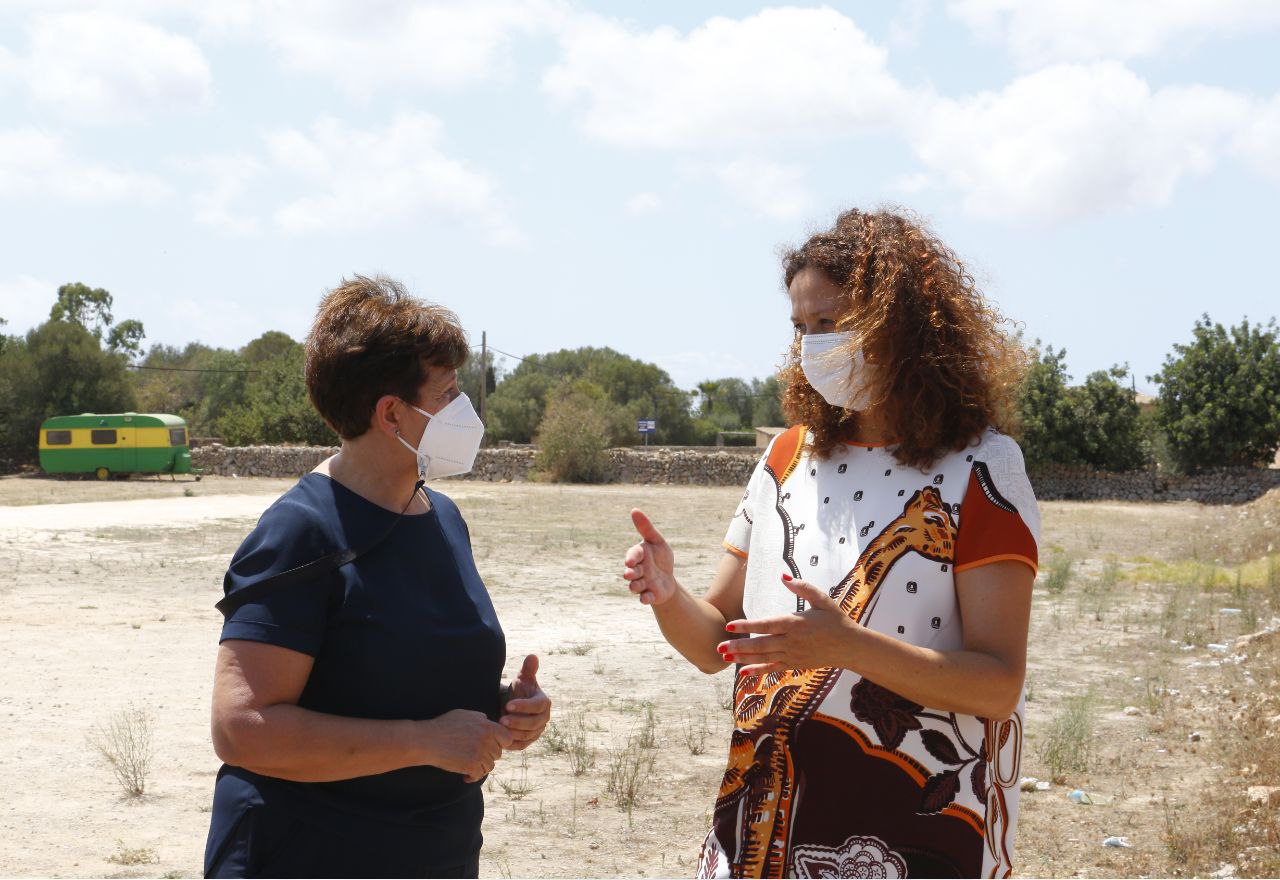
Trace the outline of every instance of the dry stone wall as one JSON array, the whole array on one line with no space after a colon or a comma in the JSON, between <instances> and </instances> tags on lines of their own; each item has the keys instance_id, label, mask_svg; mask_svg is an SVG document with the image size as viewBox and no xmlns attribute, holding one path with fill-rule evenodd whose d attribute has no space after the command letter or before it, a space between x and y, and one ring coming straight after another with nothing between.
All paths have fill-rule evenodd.
<instances>
[{"instance_id":1,"label":"dry stone wall","mask_svg":"<svg viewBox=\"0 0 1280 880\"><path fill-rule=\"evenodd\" d=\"M1280 485L1280 469L1221 469L1190 476L1174 476L1151 470L1112 473L1078 468L1046 467L1031 471L1031 481L1040 500L1194 501L1219 504L1247 502ZM753 448L657 447L610 449L609 476L614 483L745 486L761 452ZM192 450L193 465L205 472L225 476L298 477L312 470L323 459L337 452L333 447L226 446L211 445ZM481 449L472 472L461 479L489 481L523 481L532 478L537 450L527 445Z\"/></svg>"}]
</instances>

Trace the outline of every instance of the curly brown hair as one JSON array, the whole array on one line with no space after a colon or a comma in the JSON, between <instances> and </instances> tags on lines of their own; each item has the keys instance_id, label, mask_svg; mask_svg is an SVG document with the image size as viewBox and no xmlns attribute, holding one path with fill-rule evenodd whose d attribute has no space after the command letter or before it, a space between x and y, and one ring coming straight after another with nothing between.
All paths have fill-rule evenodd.
<instances>
[{"instance_id":1,"label":"curly brown hair","mask_svg":"<svg viewBox=\"0 0 1280 880\"><path fill-rule=\"evenodd\" d=\"M306 340L305 378L309 396L318 413L344 440L359 437L369 429L376 402L387 393L416 405L420 388L427 380L429 367L459 368L469 355L468 340L455 314L446 308L413 298L399 282L381 275L370 278L359 275L344 281L321 300L312 329Z\"/></svg>"},{"instance_id":2,"label":"curly brown hair","mask_svg":"<svg viewBox=\"0 0 1280 880\"><path fill-rule=\"evenodd\" d=\"M980 293L969 270L917 217L905 211L884 209L869 213L854 209L840 213L832 229L814 234L801 246L782 253L786 286L804 269L818 269L845 292L845 310L838 320L838 330L852 332L848 355L864 350L885 367L879 371L880 387L870 389L896 447L893 454L901 464L927 469L946 451L962 449L989 427L1006 427L1011 399L1024 365L1025 353L1003 326L1009 323ZM828 404L806 381L800 362L800 338L797 333L780 376L786 386L782 406L789 422L809 427L813 453L823 458L859 433L859 413Z\"/></svg>"}]
</instances>

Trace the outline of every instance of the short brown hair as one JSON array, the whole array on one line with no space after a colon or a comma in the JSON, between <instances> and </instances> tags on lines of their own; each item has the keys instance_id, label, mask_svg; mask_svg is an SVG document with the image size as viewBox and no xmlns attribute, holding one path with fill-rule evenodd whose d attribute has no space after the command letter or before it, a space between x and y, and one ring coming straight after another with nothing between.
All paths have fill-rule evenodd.
<instances>
[{"instance_id":1,"label":"short brown hair","mask_svg":"<svg viewBox=\"0 0 1280 880\"><path fill-rule=\"evenodd\" d=\"M988 427L1003 427L1026 354L1005 329L1006 320L980 293L971 274L952 251L918 219L902 210L847 211L839 215L832 229L814 234L801 246L782 254L786 286L804 269L817 269L843 289L843 312L837 328L853 333L850 355L858 348L876 353L884 366L882 387L872 390L872 400L883 407L899 463L926 469L946 451L961 449ZM802 372L798 335L780 377L785 381L784 410L790 422L804 424L812 431L814 451L822 458L857 434L857 413L830 405L810 387Z\"/></svg>"},{"instance_id":2,"label":"short brown hair","mask_svg":"<svg viewBox=\"0 0 1280 880\"><path fill-rule=\"evenodd\" d=\"M376 401L387 393L416 404L420 387L427 380L429 367L459 368L470 353L467 338L455 314L446 308L411 297L401 283L382 275L368 277L357 275L329 292L321 301L306 343L305 378L309 396L318 413L344 440L359 437L369 429Z\"/></svg>"}]
</instances>

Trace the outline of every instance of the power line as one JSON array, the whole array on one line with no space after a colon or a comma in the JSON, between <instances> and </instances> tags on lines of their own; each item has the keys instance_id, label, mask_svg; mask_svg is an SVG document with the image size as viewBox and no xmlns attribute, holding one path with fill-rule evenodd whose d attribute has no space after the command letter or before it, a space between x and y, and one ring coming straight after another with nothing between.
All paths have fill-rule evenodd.
<instances>
[{"instance_id":1,"label":"power line","mask_svg":"<svg viewBox=\"0 0 1280 880\"><path fill-rule=\"evenodd\" d=\"M221 373L242 374L259 373L263 371L259 370L243 369L208 369L163 367L139 365L128 365L128 369L142 370L180 372L203 373Z\"/></svg>"},{"instance_id":2,"label":"power line","mask_svg":"<svg viewBox=\"0 0 1280 880\"><path fill-rule=\"evenodd\" d=\"M526 358L514 355L496 348L490 344L488 347L491 351L494 351L507 357L510 357L518 361L523 362Z\"/></svg>"}]
</instances>

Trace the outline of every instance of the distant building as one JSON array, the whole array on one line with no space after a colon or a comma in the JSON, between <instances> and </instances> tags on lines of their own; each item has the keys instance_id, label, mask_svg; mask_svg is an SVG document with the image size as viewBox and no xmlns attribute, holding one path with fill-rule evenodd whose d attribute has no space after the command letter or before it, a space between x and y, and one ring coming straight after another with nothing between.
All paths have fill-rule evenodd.
<instances>
[{"instance_id":1,"label":"distant building","mask_svg":"<svg viewBox=\"0 0 1280 880\"><path fill-rule=\"evenodd\" d=\"M755 444L757 448L763 448L767 447L774 437L784 432L786 427L755 427Z\"/></svg>"}]
</instances>

